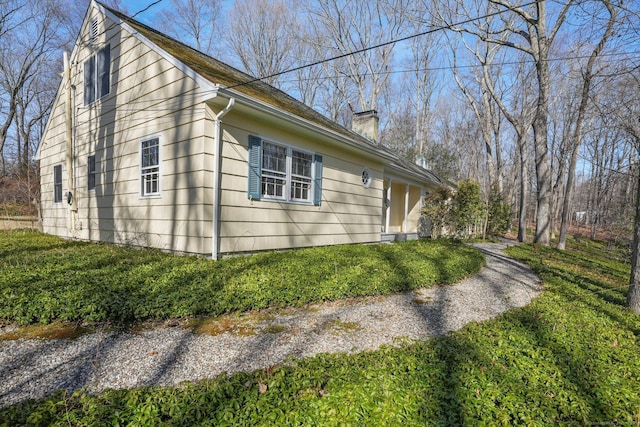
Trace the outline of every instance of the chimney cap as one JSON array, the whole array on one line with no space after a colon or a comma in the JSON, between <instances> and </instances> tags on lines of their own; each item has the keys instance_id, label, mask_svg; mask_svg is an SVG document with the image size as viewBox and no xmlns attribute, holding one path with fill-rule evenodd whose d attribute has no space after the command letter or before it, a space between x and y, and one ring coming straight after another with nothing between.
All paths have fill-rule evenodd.
<instances>
[{"instance_id":1,"label":"chimney cap","mask_svg":"<svg viewBox=\"0 0 640 427\"><path fill-rule=\"evenodd\" d=\"M373 109L372 110L368 110L360 112L354 112L353 115L356 116L360 117L361 116L367 116L372 115L377 116L378 113L377 110Z\"/></svg>"}]
</instances>

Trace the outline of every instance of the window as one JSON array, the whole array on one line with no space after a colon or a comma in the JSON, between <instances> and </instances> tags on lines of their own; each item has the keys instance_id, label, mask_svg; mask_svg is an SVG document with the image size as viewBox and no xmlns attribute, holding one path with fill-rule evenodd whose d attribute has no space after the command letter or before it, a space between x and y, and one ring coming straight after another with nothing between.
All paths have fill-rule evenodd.
<instances>
[{"instance_id":1,"label":"window","mask_svg":"<svg viewBox=\"0 0 640 427\"><path fill-rule=\"evenodd\" d=\"M90 104L99 99L109 94L110 90L110 45L106 46L84 62L84 102L85 106Z\"/></svg>"},{"instance_id":2,"label":"window","mask_svg":"<svg viewBox=\"0 0 640 427\"><path fill-rule=\"evenodd\" d=\"M96 167L95 154L87 157L87 177L88 187L88 191L95 190L96 186Z\"/></svg>"},{"instance_id":3,"label":"window","mask_svg":"<svg viewBox=\"0 0 640 427\"><path fill-rule=\"evenodd\" d=\"M151 196L160 194L159 148L159 137L153 137L148 139L143 140L141 144L141 196Z\"/></svg>"},{"instance_id":4,"label":"window","mask_svg":"<svg viewBox=\"0 0 640 427\"><path fill-rule=\"evenodd\" d=\"M263 198L287 201L320 204L321 198L322 163L322 156L306 152L296 148L286 146L269 141L264 141L257 137L251 136L249 143L249 189L248 194L251 199L259 200Z\"/></svg>"},{"instance_id":5,"label":"window","mask_svg":"<svg viewBox=\"0 0 640 427\"><path fill-rule=\"evenodd\" d=\"M55 165L54 168L54 203L62 203L62 165Z\"/></svg>"},{"instance_id":6,"label":"window","mask_svg":"<svg viewBox=\"0 0 640 427\"><path fill-rule=\"evenodd\" d=\"M310 201L312 181L312 155L310 154L291 149L291 190L290 194L291 200L295 200Z\"/></svg>"},{"instance_id":7,"label":"window","mask_svg":"<svg viewBox=\"0 0 640 427\"><path fill-rule=\"evenodd\" d=\"M265 142L263 147L262 164L262 177L261 184L262 188L261 192L263 196L286 199L287 173L287 169L286 165L287 159L287 149L284 147Z\"/></svg>"}]
</instances>

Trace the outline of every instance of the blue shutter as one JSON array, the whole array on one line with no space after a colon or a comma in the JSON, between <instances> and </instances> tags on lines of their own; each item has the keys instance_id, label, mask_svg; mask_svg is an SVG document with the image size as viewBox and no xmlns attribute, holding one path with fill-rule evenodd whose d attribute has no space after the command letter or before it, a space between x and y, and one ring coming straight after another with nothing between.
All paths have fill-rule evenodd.
<instances>
[{"instance_id":1,"label":"blue shutter","mask_svg":"<svg viewBox=\"0 0 640 427\"><path fill-rule=\"evenodd\" d=\"M321 203L322 197L322 178L323 156L316 154L314 154L314 167L315 171L314 178L314 205L318 207Z\"/></svg>"},{"instance_id":2,"label":"blue shutter","mask_svg":"<svg viewBox=\"0 0 640 427\"><path fill-rule=\"evenodd\" d=\"M261 156L262 146L260 137L249 135L248 163L249 167L248 176L248 197L254 200L260 200L261 194L261 162L262 154Z\"/></svg>"}]
</instances>

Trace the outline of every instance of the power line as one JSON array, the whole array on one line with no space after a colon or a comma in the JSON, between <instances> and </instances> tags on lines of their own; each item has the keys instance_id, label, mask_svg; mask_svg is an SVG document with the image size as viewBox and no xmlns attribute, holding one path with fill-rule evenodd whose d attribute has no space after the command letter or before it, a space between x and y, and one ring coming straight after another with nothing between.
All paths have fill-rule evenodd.
<instances>
[{"instance_id":1,"label":"power line","mask_svg":"<svg viewBox=\"0 0 640 427\"><path fill-rule=\"evenodd\" d=\"M385 75L412 73L432 71L442 71L451 70L455 68L459 69L464 68L474 68L481 67L483 64L470 64L466 65L429 67L415 69L407 69L382 72L379 74L387 74ZM284 80L283 83L298 81L305 81L322 80L339 77L348 78L357 76L358 77L365 77L370 75L370 73L355 74L357 75L348 74L344 74L332 76L323 76L311 78ZM495 66L518 65L520 64L533 63L533 60L520 60L516 61L510 61L494 62L486 64L488 67ZM577 59L588 59L590 55L586 55L582 56L566 56L548 59L547 62L553 62ZM599 57L612 56L640 55L640 51L632 51L630 52L615 52L600 54ZM235 86L240 86L240 84Z\"/></svg>"},{"instance_id":2,"label":"power line","mask_svg":"<svg viewBox=\"0 0 640 427\"><path fill-rule=\"evenodd\" d=\"M140 14L145 12L151 8L152 7L162 2L164 0L156 0L151 3L131 16L131 18L134 18ZM119 25L119 23L117 22L113 22L109 27L105 28L106 29L95 36L99 37L106 34L109 31ZM105 8L110 9L109 7L100 3L99 4L99 5ZM75 43L76 46L78 46L78 40L82 39L80 37L79 36Z\"/></svg>"},{"instance_id":3,"label":"power line","mask_svg":"<svg viewBox=\"0 0 640 427\"><path fill-rule=\"evenodd\" d=\"M148 10L152 7L162 2L164 0L156 0L141 10L140 10L133 15L132 14L131 18L135 18L138 15Z\"/></svg>"},{"instance_id":4,"label":"power line","mask_svg":"<svg viewBox=\"0 0 640 427\"><path fill-rule=\"evenodd\" d=\"M499 15L505 12L514 10L511 7L504 10L501 10L477 17L457 22L408 36L367 47L311 63L262 77L253 79L246 82L236 84L228 87L228 89L231 89L282 75L288 73L311 67L361 53L371 50L387 46L440 31L455 28L453 27L464 25L479 20ZM537 0L517 6L520 7L525 7L536 4Z\"/></svg>"}]
</instances>

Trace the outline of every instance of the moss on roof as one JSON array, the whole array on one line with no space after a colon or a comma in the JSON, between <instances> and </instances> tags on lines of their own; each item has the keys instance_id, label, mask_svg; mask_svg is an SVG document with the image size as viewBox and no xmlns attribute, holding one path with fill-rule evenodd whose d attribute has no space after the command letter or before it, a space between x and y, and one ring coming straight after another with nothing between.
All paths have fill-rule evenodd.
<instances>
[{"instance_id":1,"label":"moss on roof","mask_svg":"<svg viewBox=\"0 0 640 427\"><path fill-rule=\"evenodd\" d=\"M252 76L218 60L194 49L124 14L97 2L102 7L127 24L140 34L208 80L212 83L234 90L247 96L304 119L319 126L337 133L349 139L359 146L366 150L392 160L389 166L408 174L436 185L442 183L441 179L431 172L412 163L401 159L385 147L374 144L363 136L344 127L333 121L279 89L261 81Z\"/></svg>"},{"instance_id":2,"label":"moss on roof","mask_svg":"<svg viewBox=\"0 0 640 427\"><path fill-rule=\"evenodd\" d=\"M316 124L340 134L358 143L374 149L378 148L367 139L327 118L318 112L284 92L216 59L194 49L168 36L117 11L99 3L104 8L129 25L140 34L211 82L236 91Z\"/></svg>"}]
</instances>

